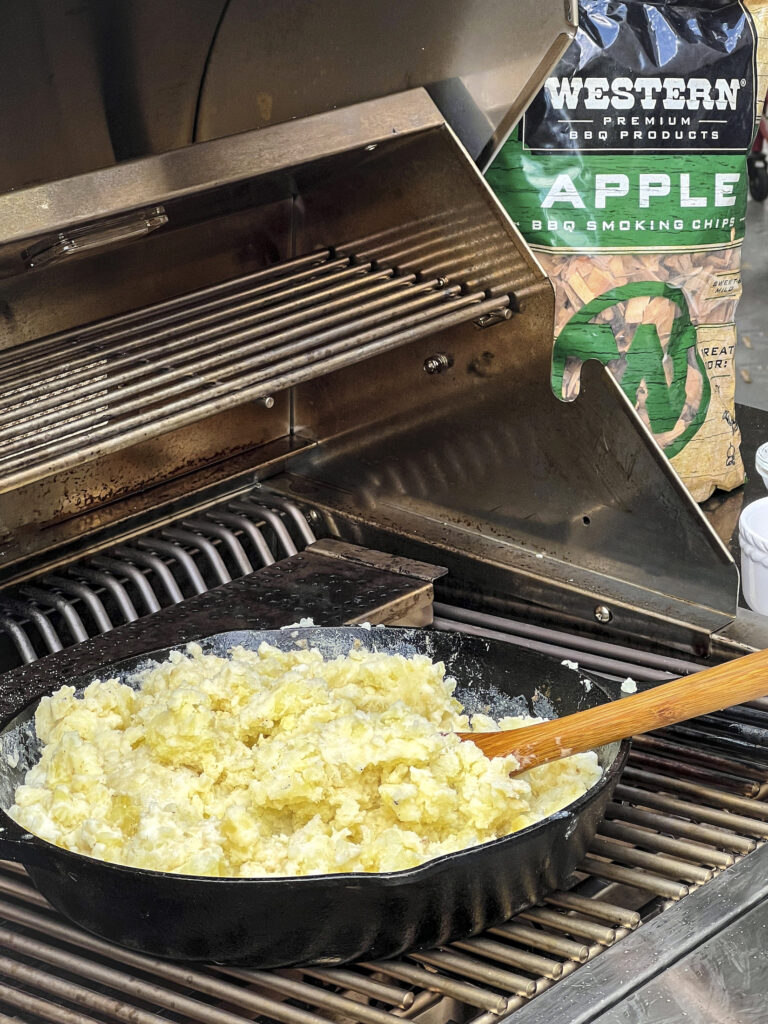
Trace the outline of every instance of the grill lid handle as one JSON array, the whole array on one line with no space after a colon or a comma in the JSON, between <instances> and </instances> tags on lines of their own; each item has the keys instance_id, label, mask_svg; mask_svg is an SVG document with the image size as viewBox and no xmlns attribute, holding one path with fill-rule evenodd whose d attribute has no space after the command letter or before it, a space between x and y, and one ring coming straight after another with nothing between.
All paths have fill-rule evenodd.
<instances>
[{"instance_id":1,"label":"grill lid handle","mask_svg":"<svg viewBox=\"0 0 768 1024\"><path fill-rule=\"evenodd\" d=\"M163 206L156 206L149 209L136 211L119 216L47 237L22 252L22 257L28 269L42 267L79 253L142 237L169 222Z\"/></svg>"}]
</instances>

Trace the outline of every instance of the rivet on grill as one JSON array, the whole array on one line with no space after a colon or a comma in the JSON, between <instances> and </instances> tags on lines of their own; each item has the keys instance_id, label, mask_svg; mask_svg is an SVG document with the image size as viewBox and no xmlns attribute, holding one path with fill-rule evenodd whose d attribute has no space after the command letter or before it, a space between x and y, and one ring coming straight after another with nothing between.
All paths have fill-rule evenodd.
<instances>
[{"instance_id":1,"label":"rivet on grill","mask_svg":"<svg viewBox=\"0 0 768 1024\"><path fill-rule=\"evenodd\" d=\"M606 623L610 622L613 616L611 610L605 605L598 605L594 610L594 616L597 621L601 623Z\"/></svg>"}]
</instances>

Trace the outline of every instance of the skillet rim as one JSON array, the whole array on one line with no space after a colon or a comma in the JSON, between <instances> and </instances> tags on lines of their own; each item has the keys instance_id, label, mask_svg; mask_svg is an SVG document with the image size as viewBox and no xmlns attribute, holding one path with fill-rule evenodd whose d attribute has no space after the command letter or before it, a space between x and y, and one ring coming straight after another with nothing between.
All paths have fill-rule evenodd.
<instances>
[{"instance_id":1,"label":"skillet rim","mask_svg":"<svg viewBox=\"0 0 768 1024\"><path fill-rule=\"evenodd\" d=\"M350 885L385 886L414 881L433 873L438 873L443 866L461 856L493 849L522 837L528 837L557 820L578 816L583 807L594 800L622 772L629 754L632 739L624 739L597 782L565 807L515 832L478 844L442 854L414 867L387 872L352 872L303 875L235 876L194 875L132 866L105 860L61 847L25 829L0 804L0 855L4 841L38 847L40 853L72 859L122 872L172 880L181 884L196 883L250 883L273 884L286 882L319 885L331 882ZM141 653L91 669L84 675L73 677L74 681L62 682L54 689L35 697L0 720L0 737L19 716L64 685L74 685L78 691L104 675L102 668L117 676L128 664L135 668L158 655L167 658L172 651L182 650L192 643L203 643L235 633L296 635L324 630L340 632L347 631L354 636L370 636L377 627L347 626L295 626L266 630L233 628ZM448 631L416 627L385 626L386 632L404 634L452 634ZM590 673L590 678L604 698L600 703L611 703L613 699L600 684L600 674ZM467 634L461 634L464 640L499 643ZM554 662L558 660L536 652L538 657Z\"/></svg>"}]
</instances>

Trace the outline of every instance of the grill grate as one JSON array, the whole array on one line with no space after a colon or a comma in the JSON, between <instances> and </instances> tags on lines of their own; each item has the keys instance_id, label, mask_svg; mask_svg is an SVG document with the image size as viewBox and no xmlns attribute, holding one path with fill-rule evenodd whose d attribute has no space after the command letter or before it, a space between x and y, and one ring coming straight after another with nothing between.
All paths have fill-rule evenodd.
<instances>
[{"instance_id":1,"label":"grill grate","mask_svg":"<svg viewBox=\"0 0 768 1024\"><path fill-rule=\"evenodd\" d=\"M128 1020L128 1008L143 1004L180 1014L171 1019L233 1021L178 995L176 984L198 999L205 996L283 1024L326 1024L336 1013L361 1024L393 1024L392 1017L413 1017L423 1009L426 994L461 1001L465 1017L508 1012L597 954L639 923L639 914L567 893L555 894L548 900L552 909L530 913L514 923L491 930L494 939L472 939L443 950L415 954L399 960L358 965L350 968L262 972L231 968L176 965L114 947L62 921L12 864L0 869L0 974L6 981L0 993L0 1003L38 1013L36 1006L25 1006L19 988L31 984L37 997L58 996L77 1008L107 1011L98 994L103 987L130 1000L115 1017ZM569 934L588 933L589 942L575 941ZM238 1021L251 1019L245 1015L233 1018ZM40 1019L56 1019L40 1013Z\"/></svg>"},{"instance_id":2,"label":"grill grate","mask_svg":"<svg viewBox=\"0 0 768 1024\"><path fill-rule=\"evenodd\" d=\"M757 702L637 738L615 798L570 891L552 894L544 903L477 937L384 963L370 963L342 969L260 972L169 964L113 947L66 923L52 911L15 865L0 865L0 1019L86 1024L90 1021L204 1021L221 1024L257 1019L282 1024L391 1024L402 1019L487 1024L522 1007L621 940L634 929L726 870L768 837L768 702ZM74 642L82 627L89 636L136 618L301 551L316 538L299 508L260 489L178 522L1 596L0 625L25 662ZM618 673L651 680L697 667L689 662L668 663L621 647L565 647L567 635L538 627L536 637L527 635L527 624L438 604L438 626L492 633L511 642L540 642L584 663L593 657L610 659Z\"/></svg>"},{"instance_id":3,"label":"grill grate","mask_svg":"<svg viewBox=\"0 0 768 1024\"><path fill-rule=\"evenodd\" d=\"M149 614L291 556L317 540L306 519L294 505L259 491L186 519L85 560L33 583L0 592L0 633L5 635L7 649L0 652L0 661L5 669L33 662L40 657Z\"/></svg>"},{"instance_id":4,"label":"grill grate","mask_svg":"<svg viewBox=\"0 0 768 1024\"><path fill-rule=\"evenodd\" d=\"M456 1020L485 1024L514 1011L625 937L629 932L732 865L768 836L768 803L720 788L717 769L706 781L688 784L662 762L651 770L629 767L588 856L577 871L572 891L554 893L543 902L481 936L456 942L440 950L416 953L392 961L360 964L347 968L261 972L233 968L175 965L115 947L70 925L53 912L16 865L0 864L0 1005L30 1021L87 1022L91 1019L145 1021L162 1019L230 1024L256 1019L287 1024L327 1024L341 1018L361 1024L393 1024L396 1019L416 1019L439 1000ZM718 744L696 720L688 726L699 734L701 747L689 746L688 758L705 766ZM753 746L753 763L768 770L768 749ZM730 721L754 720L752 707L732 709ZM764 738L768 739L768 712L760 710L765 719ZM62 1016L63 1006L71 1007L74 1016ZM679 799L680 791L702 802Z\"/></svg>"},{"instance_id":5,"label":"grill grate","mask_svg":"<svg viewBox=\"0 0 768 1024\"><path fill-rule=\"evenodd\" d=\"M575 876L572 890L551 894L543 903L484 933L438 950L416 953L392 961L360 964L346 968L261 972L230 968L174 965L115 947L70 925L53 912L17 866L0 863L0 1008L24 1015L15 1019L83 1024L91 1019L143 1021L162 1019L230 1024L256 1019L284 1024L328 1024L342 1019L350 1024L391 1024L402 1018L417 1020L436 1005L441 1019L487 1024L517 1010L621 940L641 924L729 868L768 837L768 805L763 782L753 797L740 796L722 785L721 765L710 766L719 756L719 739L728 739L727 726L715 737L705 721L695 720L686 726L697 738L687 740L686 763L700 766L701 780L682 779L673 762L652 752L654 742L664 742L665 730L639 742L644 767L636 768L634 753L594 843ZM731 709L726 722L762 728L762 741L768 740L768 709L753 705ZM738 763L745 779L768 772L768 745L755 741L747 761L728 760L734 773Z\"/></svg>"},{"instance_id":6,"label":"grill grate","mask_svg":"<svg viewBox=\"0 0 768 1024\"><path fill-rule=\"evenodd\" d=\"M171 300L32 343L0 355L0 477L5 491L251 400L269 400L270 393L367 358L445 328L492 314L508 315L509 297L492 298L437 276L425 277L326 250L284 263Z\"/></svg>"}]
</instances>

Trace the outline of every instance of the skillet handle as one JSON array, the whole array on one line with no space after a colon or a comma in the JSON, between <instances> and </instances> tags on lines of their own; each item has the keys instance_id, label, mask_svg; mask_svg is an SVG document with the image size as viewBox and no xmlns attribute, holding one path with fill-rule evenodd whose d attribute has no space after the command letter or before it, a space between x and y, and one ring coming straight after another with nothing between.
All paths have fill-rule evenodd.
<instances>
[{"instance_id":1,"label":"skillet handle","mask_svg":"<svg viewBox=\"0 0 768 1024\"><path fill-rule=\"evenodd\" d=\"M46 848L47 844L24 829L4 812L0 811L0 858L30 866L51 868L51 857Z\"/></svg>"}]
</instances>

